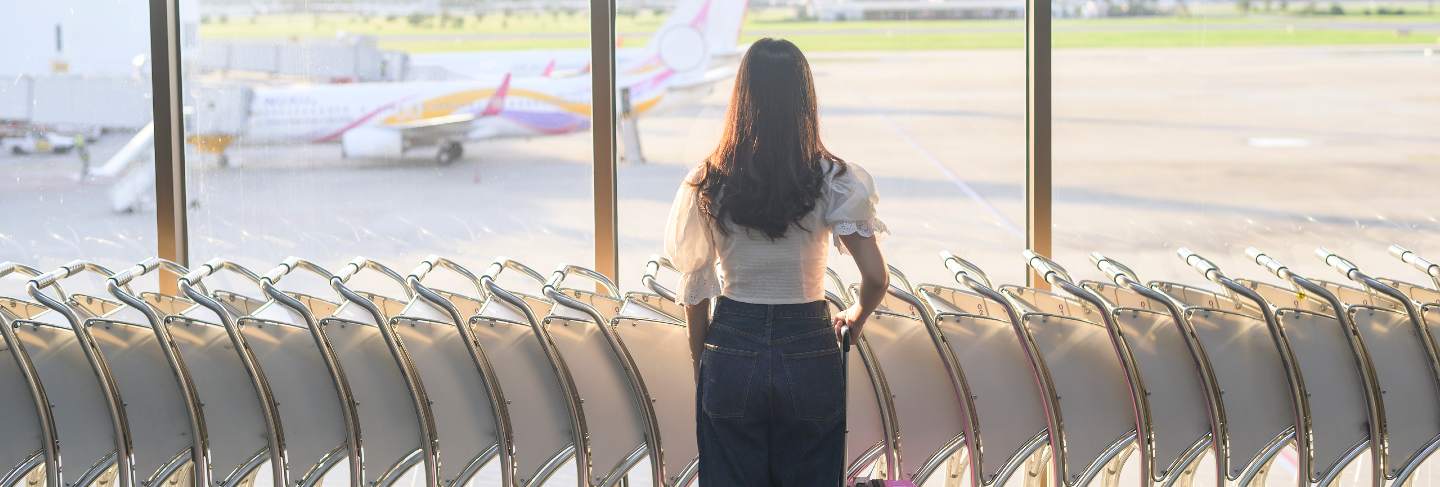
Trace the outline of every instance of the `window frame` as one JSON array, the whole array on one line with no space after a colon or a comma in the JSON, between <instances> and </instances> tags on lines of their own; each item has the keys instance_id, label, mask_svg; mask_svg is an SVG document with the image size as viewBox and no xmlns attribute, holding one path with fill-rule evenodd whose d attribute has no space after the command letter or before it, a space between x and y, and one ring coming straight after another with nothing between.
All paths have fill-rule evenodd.
<instances>
[{"instance_id":1,"label":"window frame","mask_svg":"<svg viewBox=\"0 0 1440 487\"><path fill-rule=\"evenodd\" d=\"M149 0L155 154L155 184L157 256L189 267L189 237L186 212L187 184L185 160L179 10L179 0ZM592 139L594 250L594 269L619 283L617 171L616 131L617 127L615 0L589 0L592 71ZM1026 188L1026 246L1042 255L1052 254L1051 111L1051 3L1047 0L1026 0ZM1046 287L1045 281L1033 272L1025 272L1030 286ZM170 286L174 279L163 279Z\"/></svg>"}]
</instances>

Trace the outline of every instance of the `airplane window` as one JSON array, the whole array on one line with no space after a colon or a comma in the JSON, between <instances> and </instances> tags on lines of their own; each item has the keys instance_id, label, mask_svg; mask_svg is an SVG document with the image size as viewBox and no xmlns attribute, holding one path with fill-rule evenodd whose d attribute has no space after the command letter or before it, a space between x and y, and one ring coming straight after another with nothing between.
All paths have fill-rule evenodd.
<instances>
[{"instance_id":1,"label":"airplane window","mask_svg":"<svg viewBox=\"0 0 1440 487\"><path fill-rule=\"evenodd\" d=\"M23 2L7 5L5 15L0 15L0 64L6 73L0 91L0 167L0 262L13 261L48 271L77 258L86 258L118 270L156 253L156 222L151 188L153 149L147 145L123 149L132 137L147 130L152 114L149 78L138 76L136 62L149 56L149 19L146 9L118 2L90 2L83 8L44 2ZM11 287L17 281L7 277L3 295L24 297L23 286ZM108 296L102 284L83 291Z\"/></svg>"}]
</instances>

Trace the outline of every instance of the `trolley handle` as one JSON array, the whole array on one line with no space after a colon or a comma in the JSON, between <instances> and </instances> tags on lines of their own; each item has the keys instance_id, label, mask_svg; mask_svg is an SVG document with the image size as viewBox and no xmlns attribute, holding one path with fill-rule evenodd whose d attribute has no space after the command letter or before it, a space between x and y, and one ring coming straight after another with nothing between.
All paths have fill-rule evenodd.
<instances>
[{"instance_id":1,"label":"trolley handle","mask_svg":"<svg viewBox=\"0 0 1440 487\"><path fill-rule=\"evenodd\" d=\"M487 272L479 277L486 290L488 295L513 308L525 316L532 325L538 323L533 311L523 299L495 283L495 277L505 266L505 262L512 262L506 259L496 261Z\"/></svg>"},{"instance_id":2,"label":"trolley handle","mask_svg":"<svg viewBox=\"0 0 1440 487\"><path fill-rule=\"evenodd\" d=\"M323 278L327 281L336 276L323 267L307 259L293 257L287 257L276 266L259 279L272 286L277 284L292 272L299 270L307 271Z\"/></svg>"},{"instance_id":3,"label":"trolley handle","mask_svg":"<svg viewBox=\"0 0 1440 487\"><path fill-rule=\"evenodd\" d=\"M576 275L587 278L599 284L605 288L608 296L615 299L621 299L619 288L609 277L594 270L576 265L567 264L563 264L554 272L549 280L545 283L544 287L559 289L561 283L571 275Z\"/></svg>"},{"instance_id":4,"label":"trolley handle","mask_svg":"<svg viewBox=\"0 0 1440 487\"><path fill-rule=\"evenodd\" d=\"M150 257L139 263L113 275L109 279L117 286L126 286L136 278L143 276L160 269L163 269L171 271L178 275L184 276L190 273L188 269L172 261L154 257Z\"/></svg>"},{"instance_id":5,"label":"trolley handle","mask_svg":"<svg viewBox=\"0 0 1440 487\"><path fill-rule=\"evenodd\" d=\"M422 281L434 269L443 267L461 276L474 285L480 296L486 295L485 289L478 276L457 262L451 259L432 254L428 256L411 272L406 280L408 287L413 288Z\"/></svg>"},{"instance_id":6,"label":"trolley handle","mask_svg":"<svg viewBox=\"0 0 1440 487\"><path fill-rule=\"evenodd\" d=\"M1293 273L1284 265L1274 258L1255 247L1248 247L1245 252L1247 256L1254 260L1255 263L1267 269L1278 278L1289 281Z\"/></svg>"},{"instance_id":7,"label":"trolley handle","mask_svg":"<svg viewBox=\"0 0 1440 487\"><path fill-rule=\"evenodd\" d=\"M591 305L566 294L561 290L560 285L568 275L568 269L575 266L563 265L553 273L550 278L542 287L542 294L552 300L559 305L564 306L580 311L589 316L598 324L605 324L609 321L597 310Z\"/></svg>"},{"instance_id":8,"label":"trolley handle","mask_svg":"<svg viewBox=\"0 0 1440 487\"><path fill-rule=\"evenodd\" d=\"M1324 262L1346 277L1353 280L1359 280L1359 269L1355 264L1322 246L1315 250L1316 255Z\"/></svg>"},{"instance_id":9,"label":"trolley handle","mask_svg":"<svg viewBox=\"0 0 1440 487\"><path fill-rule=\"evenodd\" d=\"M987 275L976 265L947 251L940 251L940 256L944 265L954 276L956 280L963 283L965 276L982 283L987 287L993 287L993 286Z\"/></svg>"},{"instance_id":10,"label":"trolley handle","mask_svg":"<svg viewBox=\"0 0 1440 487\"><path fill-rule=\"evenodd\" d=\"M542 286L547 282L547 278L532 268L516 260L501 256L495 259L482 276L482 281L487 278L492 281L499 277L500 274L507 270L513 270L521 273L527 277L535 281Z\"/></svg>"},{"instance_id":11,"label":"trolley handle","mask_svg":"<svg viewBox=\"0 0 1440 487\"><path fill-rule=\"evenodd\" d=\"M330 278L330 284L338 292L343 292L340 288L346 288L345 283L362 271L367 269L376 271L398 284L405 294L407 299L414 297L414 292L407 283L406 278L387 266L371 258L361 256L353 259L346 265L346 269L340 273Z\"/></svg>"},{"instance_id":12,"label":"trolley handle","mask_svg":"<svg viewBox=\"0 0 1440 487\"><path fill-rule=\"evenodd\" d=\"M1405 262L1435 278L1440 279L1440 264L1433 263L1425 259L1416 253L1406 248L1399 245L1391 245L1389 248L1390 253Z\"/></svg>"},{"instance_id":13,"label":"trolley handle","mask_svg":"<svg viewBox=\"0 0 1440 487\"><path fill-rule=\"evenodd\" d=\"M5 262L0 262L0 278L16 273L33 278L41 276L43 272L33 267L15 262L7 261ZM57 283L55 286L56 292L60 295L62 299L66 298L65 294L60 286Z\"/></svg>"},{"instance_id":14,"label":"trolley handle","mask_svg":"<svg viewBox=\"0 0 1440 487\"><path fill-rule=\"evenodd\" d=\"M678 298L674 291L660 284L657 278L658 274L661 269L667 269L675 272L673 264L665 257L653 254L647 263L641 279L642 284L652 292L669 301L678 301Z\"/></svg>"},{"instance_id":15,"label":"trolley handle","mask_svg":"<svg viewBox=\"0 0 1440 487\"><path fill-rule=\"evenodd\" d=\"M40 276L42 272L35 268L19 263L6 261L8 262L0 262L0 279L12 273L18 273L32 277L32 278Z\"/></svg>"},{"instance_id":16,"label":"trolley handle","mask_svg":"<svg viewBox=\"0 0 1440 487\"><path fill-rule=\"evenodd\" d=\"M200 285L202 280L222 270L228 270L240 275L258 286L262 281L261 277L248 268L232 261L221 258L215 258L190 271L182 275L180 279L181 282L193 285Z\"/></svg>"},{"instance_id":17,"label":"trolley handle","mask_svg":"<svg viewBox=\"0 0 1440 487\"><path fill-rule=\"evenodd\" d=\"M887 272L900 283L902 288L908 292L913 293L916 291L906 276L895 266L887 263Z\"/></svg>"},{"instance_id":18,"label":"trolley handle","mask_svg":"<svg viewBox=\"0 0 1440 487\"><path fill-rule=\"evenodd\" d=\"M1185 247L1182 247L1177 250L1177 255L1189 265L1209 281L1219 283L1223 279L1224 275L1214 263Z\"/></svg>"},{"instance_id":19,"label":"trolley handle","mask_svg":"<svg viewBox=\"0 0 1440 487\"><path fill-rule=\"evenodd\" d=\"M1105 256L1099 252L1092 252L1091 257L1092 262L1117 285L1124 286L1128 283L1139 283L1141 282L1136 273L1126 265Z\"/></svg>"},{"instance_id":20,"label":"trolley handle","mask_svg":"<svg viewBox=\"0 0 1440 487\"><path fill-rule=\"evenodd\" d=\"M1055 285L1059 281L1073 283L1073 280L1065 269L1057 263L1037 253L1030 249L1026 249L1022 253L1027 262L1027 264L1043 277L1045 281Z\"/></svg>"},{"instance_id":21,"label":"trolley handle","mask_svg":"<svg viewBox=\"0 0 1440 487\"><path fill-rule=\"evenodd\" d=\"M32 295L46 288L57 285L60 281L84 272L89 272L97 274L107 279L114 274L110 269L95 263L83 260L76 260L33 278L29 284L35 288L31 293ZM128 291L130 286L126 285L124 288Z\"/></svg>"},{"instance_id":22,"label":"trolley handle","mask_svg":"<svg viewBox=\"0 0 1440 487\"><path fill-rule=\"evenodd\" d=\"M80 317L63 302L64 296L61 296L62 300L57 300L47 295L42 291L46 288L58 285L60 281L83 272L88 272L99 274L107 279L114 273L110 269L90 261L76 260L65 265L36 277L27 284L27 293L45 306L63 315L72 327L81 327ZM122 288L128 292L133 292L127 285Z\"/></svg>"},{"instance_id":23,"label":"trolley handle","mask_svg":"<svg viewBox=\"0 0 1440 487\"><path fill-rule=\"evenodd\" d=\"M830 284L834 286L833 290L827 289L825 292L827 299L833 302L842 309L849 307L852 300L849 294L846 283L834 269L827 267L825 270L825 278Z\"/></svg>"}]
</instances>

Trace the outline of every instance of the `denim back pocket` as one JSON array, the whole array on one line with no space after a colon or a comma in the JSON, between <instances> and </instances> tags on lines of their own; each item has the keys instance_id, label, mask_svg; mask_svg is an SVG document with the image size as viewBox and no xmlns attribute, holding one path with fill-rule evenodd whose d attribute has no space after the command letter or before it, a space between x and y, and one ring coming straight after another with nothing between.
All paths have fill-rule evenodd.
<instances>
[{"instance_id":1,"label":"denim back pocket","mask_svg":"<svg viewBox=\"0 0 1440 487\"><path fill-rule=\"evenodd\" d=\"M836 418L844 405L844 381L841 352L838 346L814 351L782 354L782 366L790 387L790 397L796 414L799 419L811 421L826 421Z\"/></svg>"},{"instance_id":2,"label":"denim back pocket","mask_svg":"<svg viewBox=\"0 0 1440 487\"><path fill-rule=\"evenodd\" d=\"M722 347L707 343L701 357L701 369L702 407L707 416L714 418L736 418L743 417L750 392L758 352Z\"/></svg>"}]
</instances>

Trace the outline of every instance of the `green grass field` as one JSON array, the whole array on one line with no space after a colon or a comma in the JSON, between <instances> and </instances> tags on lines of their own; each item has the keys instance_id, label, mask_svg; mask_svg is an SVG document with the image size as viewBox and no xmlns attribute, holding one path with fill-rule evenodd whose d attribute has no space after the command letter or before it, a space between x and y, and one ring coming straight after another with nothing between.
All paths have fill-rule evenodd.
<instances>
[{"instance_id":1,"label":"green grass field","mask_svg":"<svg viewBox=\"0 0 1440 487\"><path fill-rule=\"evenodd\" d=\"M1440 45L1440 15L1358 15L1327 16L1290 14L1241 15L1230 10L1188 16L1091 19L1059 19L1054 22L1054 45L1058 48L1127 48L1352 45ZM341 15L278 15L241 19L205 19L200 32L205 39L245 39L330 38L342 33L375 35L383 48L416 52L583 48L587 46L588 13L577 14L458 16L419 18ZM744 30L746 41L767 36L789 38L808 51L931 50L1019 48L1024 44L1023 23L1017 20L962 20L822 22L792 19L787 11L760 11L748 16ZM664 19L657 14L645 13L618 17L617 26L623 47L640 47Z\"/></svg>"}]
</instances>

